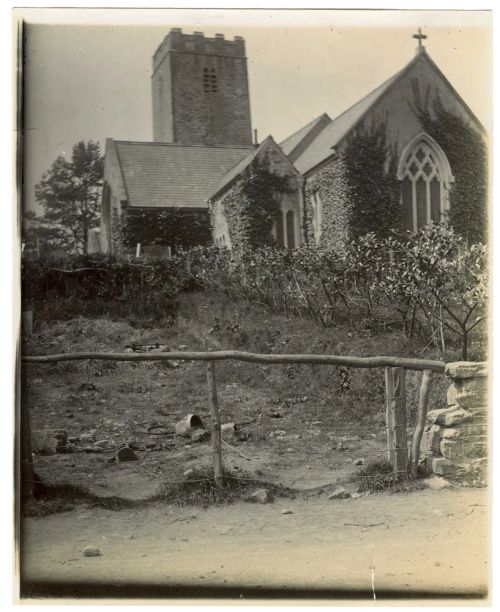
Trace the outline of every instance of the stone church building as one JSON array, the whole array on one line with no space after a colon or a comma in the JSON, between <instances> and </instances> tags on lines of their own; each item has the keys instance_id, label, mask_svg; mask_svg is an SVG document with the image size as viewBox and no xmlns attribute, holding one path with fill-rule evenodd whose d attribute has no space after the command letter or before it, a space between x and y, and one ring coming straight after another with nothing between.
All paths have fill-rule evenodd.
<instances>
[{"instance_id":1,"label":"stone church building","mask_svg":"<svg viewBox=\"0 0 500 612\"><path fill-rule=\"evenodd\" d=\"M386 153L382 173L392 181L398 227L412 232L432 221L446 219L452 207L456 172L440 139L425 128L436 119L431 103L429 113L416 112L415 105L421 98L438 100L441 108L457 117L482 140L485 132L478 120L427 53L419 33L415 57L400 71L333 120L325 113L277 144L270 135L261 144L253 143L244 39L226 40L221 33L209 39L200 32L186 34L174 27L159 46L153 58L152 92L154 142L106 141L101 227L93 236L94 250L110 253L131 250L140 242L143 249L215 244L229 248L246 243L252 217L243 214L246 182L256 167L264 168L287 186L278 193L263 195L273 201L270 233L272 244L289 249L307 242L337 247L348 241L361 220L353 215L352 169L346 166L356 134L366 134L382 125ZM360 177L363 184L380 179L369 175ZM380 214L380 223L388 222ZM378 210L369 213L377 218Z\"/></svg>"}]
</instances>

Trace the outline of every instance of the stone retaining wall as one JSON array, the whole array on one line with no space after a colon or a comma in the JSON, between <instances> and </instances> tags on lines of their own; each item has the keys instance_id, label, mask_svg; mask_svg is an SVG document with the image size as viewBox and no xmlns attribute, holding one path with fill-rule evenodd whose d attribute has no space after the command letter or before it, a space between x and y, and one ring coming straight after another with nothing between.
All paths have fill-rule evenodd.
<instances>
[{"instance_id":1,"label":"stone retaining wall","mask_svg":"<svg viewBox=\"0 0 500 612\"><path fill-rule=\"evenodd\" d=\"M421 445L421 459L430 473L438 474L457 484L468 486L485 486L487 481L488 435L488 384L486 363L457 362L446 365L446 374L450 381L447 396L447 407L428 411L427 422Z\"/></svg>"}]
</instances>

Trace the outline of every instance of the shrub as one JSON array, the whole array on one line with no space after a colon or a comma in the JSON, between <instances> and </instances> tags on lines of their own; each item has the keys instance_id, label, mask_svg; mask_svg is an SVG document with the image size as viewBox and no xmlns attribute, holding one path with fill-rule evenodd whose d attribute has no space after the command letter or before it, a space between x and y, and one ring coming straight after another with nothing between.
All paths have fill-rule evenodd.
<instances>
[{"instance_id":1,"label":"shrub","mask_svg":"<svg viewBox=\"0 0 500 612\"><path fill-rule=\"evenodd\" d=\"M409 339L417 335L435 346L445 360L450 340L460 340L461 359L468 359L471 333L475 331L480 340L474 344L480 358L488 288L486 247L480 243L468 246L465 239L445 224L431 224L414 235L381 238L367 234L354 241L341 253L329 248L307 245L291 250L279 250L268 246L233 253L213 247L198 247L177 253L173 258L165 260L132 259L104 256L77 256L60 261L47 259L23 262L23 305L36 304L38 315L45 319L66 318L77 315L135 317L140 321L172 320L176 312L176 299L179 292L196 288L226 294L235 299L263 305L286 316L309 317L321 328L347 322L349 326L368 334L393 328L401 328Z\"/></svg>"},{"instance_id":2,"label":"shrub","mask_svg":"<svg viewBox=\"0 0 500 612\"><path fill-rule=\"evenodd\" d=\"M323 247L305 245L295 250L278 250L268 247L236 254L215 248L190 250L181 259L187 275L206 290L225 293L233 298L265 305L287 316L310 317L322 328L347 321L350 326L370 332L395 327L402 328L409 339L417 334L425 338L438 349L444 358L447 351L447 342L451 339L460 339L461 359L468 359L471 331L481 329L480 324L486 319L487 279L487 248L479 243L468 247L466 240L444 224L431 224L414 235L378 239L374 234L366 234L354 242L342 253Z\"/></svg>"},{"instance_id":3,"label":"shrub","mask_svg":"<svg viewBox=\"0 0 500 612\"><path fill-rule=\"evenodd\" d=\"M188 278L182 275L183 267L178 266L176 259L164 261L134 261L123 258L106 256L83 256L78 255L61 259L49 258L35 260L25 259L22 264L22 301L24 309L35 308L38 318L47 320L66 319L81 315L92 316L106 315L124 317L134 316L149 317L158 320L167 320L175 315L177 295L181 289L187 289L189 284Z\"/></svg>"}]
</instances>

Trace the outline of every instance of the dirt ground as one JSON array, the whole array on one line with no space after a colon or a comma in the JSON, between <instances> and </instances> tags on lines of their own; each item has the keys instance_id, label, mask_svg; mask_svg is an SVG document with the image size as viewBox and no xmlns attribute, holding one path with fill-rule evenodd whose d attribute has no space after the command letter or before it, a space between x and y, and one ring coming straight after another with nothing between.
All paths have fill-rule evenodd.
<instances>
[{"instance_id":1,"label":"dirt ground","mask_svg":"<svg viewBox=\"0 0 500 612\"><path fill-rule=\"evenodd\" d=\"M45 482L81 485L100 495L116 495L132 499L142 499L155 494L163 482L183 478L184 472L192 468L203 470L211 465L210 444L207 440L195 443L172 434L176 423L189 413L196 413L209 425L205 366L198 362L178 364L173 368L164 363L119 363L86 361L27 367L27 402L30 407L35 469ZM357 463L386 457L386 436L383 411L355 422L341 418L328 404L333 400L320 388L315 390L307 379L302 385L289 378L301 377L301 368L280 367L280 373L268 368L233 362L217 365L217 386L222 423L235 423L238 434L225 436L223 451L225 467L236 476L245 472L266 480L297 488L307 488L349 480L356 473ZM134 331L125 324L81 320L64 324L34 338L38 345L27 350L46 353L74 350L123 350L130 342L130 334L144 344L159 336L163 346L176 349L181 346L199 349L199 342L181 329ZM128 443L136 447L137 463L112 463L119 446ZM68 437L70 453L53 452L53 432L64 431Z\"/></svg>"},{"instance_id":2,"label":"dirt ground","mask_svg":"<svg viewBox=\"0 0 500 612\"><path fill-rule=\"evenodd\" d=\"M339 601L345 598L359 598L366 603L397 597L408 599L427 597L485 597L489 578L488 494L486 490L458 489L436 491L428 490L407 494L379 494L344 500L311 499L303 500L280 500L265 505L244 503L200 509L157 505L137 510L111 511L81 508L70 512L26 520L23 572L27 597L45 595L89 598L134 597L190 598L209 597L293 599L307 597ZM102 554L96 557L84 557L81 550L88 545L97 546Z\"/></svg>"},{"instance_id":3,"label":"dirt ground","mask_svg":"<svg viewBox=\"0 0 500 612\"><path fill-rule=\"evenodd\" d=\"M486 490L449 489L416 491L408 494L374 494L348 499L329 499L326 492L341 484L354 492L359 484L359 466L386 457L383 372L372 370L352 371L316 366L264 366L222 361L217 364L217 385L222 423L236 423L236 435L228 436L222 450L226 470L235 477L249 477L294 488L299 494L264 505L239 502L230 505L178 507L154 501L116 512L77 504L71 511L26 519L23 525L22 571L25 596L145 597L314 598L324 599L361 597L367 602L392 596L423 597L485 596L488 583L488 500ZM45 483L78 485L101 497L117 496L129 500L146 500L156 495L166 483L185 480L188 469L202 470L211 466L210 441L194 442L172 434L176 422L192 412L208 423L206 372L203 363L118 363L89 361L25 367L25 400L30 408L35 470ZM155 351L231 348L260 352L330 352L334 354L408 354L411 349L400 337L352 337L350 330L332 329L319 334L305 321L286 321L262 311L239 312L235 320L229 303L225 312L212 303L209 317L204 304L193 307L183 304L175 326L152 329L137 328L124 321L78 319L40 327L23 348L24 355L78 351L121 351L149 345ZM410 436L419 377L408 372L408 432ZM134 446L138 461L122 463L113 461L120 446L128 443ZM443 381L435 380L431 408L445 396ZM70 453L54 449L54 434L63 431ZM84 558L81 550L88 545L100 547L101 556Z\"/></svg>"},{"instance_id":4,"label":"dirt ground","mask_svg":"<svg viewBox=\"0 0 500 612\"><path fill-rule=\"evenodd\" d=\"M208 427L207 381L203 362L148 363L83 361L25 367L25 398L30 410L33 435L35 469L45 482L82 485L99 495L115 495L138 499L154 495L165 480L179 480L188 469L210 466L210 445L207 441L196 443L172 435L176 422L191 412L199 415ZM234 422L239 434L227 437L223 449L226 468L236 475L246 472L263 479L300 489L337 482L342 483L356 476L357 464L385 458L386 442L383 371L373 370L350 370L320 366L262 366L239 362L218 362L215 370L222 424ZM231 348L261 352L307 352L356 353L384 352L408 354L410 347L398 336L356 337L342 328L326 330L320 336L308 321L289 321L256 308L234 314L234 305L210 303L210 316L196 295L181 305L177 325L151 329L136 328L124 321L79 319L42 326L22 349L25 354L45 354L76 351L123 351L135 346L156 351ZM411 434L419 382L417 373L409 372L407 378L409 436ZM138 462L126 464L111 463L120 445L129 443L137 449ZM68 436L70 453L55 453L46 440L61 430ZM445 396L436 377L431 405Z\"/></svg>"}]
</instances>

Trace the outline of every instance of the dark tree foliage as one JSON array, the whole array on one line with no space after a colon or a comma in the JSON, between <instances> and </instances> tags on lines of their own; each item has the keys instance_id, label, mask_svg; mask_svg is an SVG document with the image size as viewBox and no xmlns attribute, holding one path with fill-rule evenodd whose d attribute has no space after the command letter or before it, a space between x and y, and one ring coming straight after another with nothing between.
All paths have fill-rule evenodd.
<instances>
[{"instance_id":1,"label":"dark tree foliage","mask_svg":"<svg viewBox=\"0 0 500 612\"><path fill-rule=\"evenodd\" d=\"M36 215L33 211L28 211L23 215L22 224L22 241L24 244L24 255L33 254L37 256L50 252L53 252L58 249L68 252L72 250L74 243L68 233L64 228L50 224L45 222L44 218Z\"/></svg>"},{"instance_id":2,"label":"dark tree foliage","mask_svg":"<svg viewBox=\"0 0 500 612\"><path fill-rule=\"evenodd\" d=\"M387 141L387 125L385 120L380 120L375 122L368 128L364 125L359 126L349 138L343 155L346 169L347 190L350 204L351 226L353 237L358 237L370 232L380 237L386 236L389 230L400 225L399 186L396 177L396 152Z\"/></svg>"},{"instance_id":3,"label":"dark tree foliage","mask_svg":"<svg viewBox=\"0 0 500 612\"><path fill-rule=\"evenodd\" d=\"M469 122L445 108L437 90L430 101L430 88L422 98L419 90L418 83L414 82L413 88L414 102L411 107L426 132L439 143L448 158L455 181L450 194L450 222L456 232L465 237L469 243L486 242L487 232L487 191L488 187L487 166L487 152L485 143L479 131Z\"/></svg>"},{"instance_id":4,"label":"dark tree foliage","mask_svg":"<svg viewBox=\"0 0 500 612\"><path fill-rule=\"evenodd\" d=\"M277 174L270 170L268 158L260 159L256 158L250 165L243 180L242 193L245 208L242 212L248 221L248 247L253 248L275 245L272 233L273 222L280 209L280 204L282 196L287 193L291 193L290 177Z\"/></svg>"},{"instance_id":5,"label":"dark tree foliage","mask_svg":"<svg viewBox=\"0 0 500 612\"><path fill-rule=\"evenodd\" d=\"M59 156L42 176L40 183L35 188L35 195L37 202L44 208L43 222L47 225L59 229L64 235L64 240L60 246L64 247L66 243L72 243L80 253L86 253L89 230L97 224L100 210L100 196L102 184L104 162L99 143L91 141L85 142L81 141L73 146L71 161L66 160L63 156Z\"/></svg>"},{"instance_id":6,"label":"dark tree foliage","mask_svg":"<svg viewBox=\"0 0 500 612\"><path fill-rule=\"evenodd\" d=\"M129 209L126 213L126 219L122 229L124 245L129 247L140 243L144 245L153 245L190 248L188 247L208 245L211 239L209 216L208 210L193 210L177 208L155 210L151 209Z\"/></svg>"}]
</instances>

